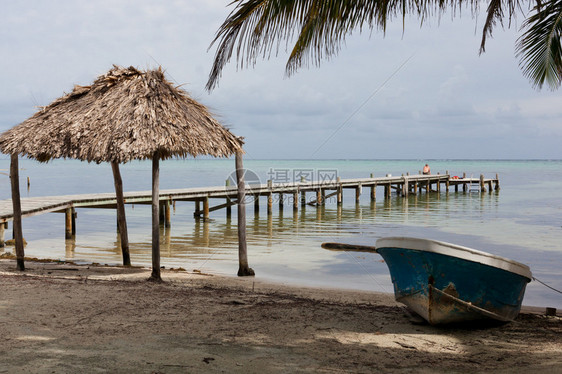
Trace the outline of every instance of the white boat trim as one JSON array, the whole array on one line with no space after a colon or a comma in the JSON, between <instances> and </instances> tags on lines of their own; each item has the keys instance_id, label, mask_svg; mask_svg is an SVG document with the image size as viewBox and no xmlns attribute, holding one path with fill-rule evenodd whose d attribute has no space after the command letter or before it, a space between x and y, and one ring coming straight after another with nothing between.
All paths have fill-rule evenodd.
<instances>
[{"instance_id":1,"label":"white boat trim","mask_svg":"<svg viewBox=\"0 0 562 374\"><path fill-rule=\"evenodd\" d=\"M449 243L434 240L408 237L387 237L376 240L376 248L400 248L430 252L454 257L491 266L515 273L532 280L532 274L528 266L518 262L509 259L466 247Z\"/></svg>"}]
</instances>

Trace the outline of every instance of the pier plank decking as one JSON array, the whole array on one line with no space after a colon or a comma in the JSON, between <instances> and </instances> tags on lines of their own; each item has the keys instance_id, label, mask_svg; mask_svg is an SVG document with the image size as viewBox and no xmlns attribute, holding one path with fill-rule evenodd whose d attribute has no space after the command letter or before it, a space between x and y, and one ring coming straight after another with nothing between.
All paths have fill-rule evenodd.
<instances>
[{"instance_id":1,"label":"pier plank decking","mask_svg":"<svg viewBox=\"0 0 562 374\"><path fill-rule=\"evenodd\" d=\"M376 187L383 187L385 199L390 197L393 190L400 196L431 191L440 192L444 186L446 192L452 187L458 192L460 186L464 192L476 189L480 191L491 191L499 189L499 177L491 178L454 178L448 175L419 175L391 176L372 178L362 178L317 182L304 182L281 184L251 184L246 186L246 196L268 196L268 212L271 212L272 194L285 194L293 197L292 205L296 210L301 204L318 205L325 204L327 198L337 195L337 203L342 203L343 189L354 189L357 202L364 188L371 188L370 198L376 200ZM21 199L22 211L22 218L52 212L67 212L67 220L72 211L77 208L116 208L116 193L100 193L98 194L87 194L59 196L33 197ZM193 188L161 190L159 196L165 210L172 203L176 201L193 201L197 202L194 215L208 218L209 212L237 204L237 186L218 186ZM125 204L150 204L152 200L151 191L124 192ZM0 224L4 224L13 219L12 203L11 199L0 200ZM222 199L226 202L213 207L209 206L209 199ZM315 199L306 201L306 193L314 193ZM259 199L255 199L256 208L259 206ZM203 210L200 209L199 202L203 202ZM279 199L281 205L284 199ZM165 215L167 221L170 215Z\"/></svg>"}]
</instances>

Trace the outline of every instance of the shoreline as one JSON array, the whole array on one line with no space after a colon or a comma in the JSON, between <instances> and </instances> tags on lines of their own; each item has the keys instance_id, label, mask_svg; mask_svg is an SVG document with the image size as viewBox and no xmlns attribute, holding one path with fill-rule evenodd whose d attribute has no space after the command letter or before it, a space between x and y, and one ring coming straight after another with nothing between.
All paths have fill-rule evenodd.
<instances>
[{"instance_id":1,"label":"shoreline","mask_svg":"<svg viewBox=\"0 0 562 374\"><path fill-rule=\"evenodd\" d=\"M0 349L4 364L0 372L66 373L96 371L166 373L194 372L275 373L287 372L358 373L378 371L392 373L429 372L512 372L514 368L551 373L562 371L562 318L522 313L514 322L502 325L437 327L411 322L404 308L394 301L393 295L364 291L287 286L249 278L238 278L163 269L164 283L147 282L150 269L28 261L26 272L17 272L14 260L0 259L0 330L5 342Z\"/></svg>"},{"instance_id":2,"label":"shoreline","mask_svg":"<svg viewBox=\"0 0 562 374\"><path fill-rule=\"evenodd\" d=\"M404 305L394 300L394 293L352 288L348 287L341 287L318 285L308 285L303 283L279 280L257 277L241 277L220 272L203 272L197 269L189 271L182 267L175 268L162 266L163 276L165 272L171 280L181 278L180 274L187 278L200 276L215 277L219 279L230 279L235 284L246 285L251 281L254 287L256 283L267 289L274 289L285 288L289 290L297 289L304 294L307 289L309 295L327 294L329 298L335 294L365 295L366 298L373 295L386 295L384 299L386 303L404 307ZM46 258L26 257L25 262L40 264L55 264L61 266L73 266L90 269L90 267L100 269L121 269L124 271L117 278L121 280L129 280L132 275L125 275L131 270L136 270L140 273L146 273L142 276L137 276L139 280L145 280L149 278L150 274L150 268L143 265L134 265L127 267L117 264L101 264L96 262L78 261L74 261ZM554 309L557 317L562 317L562 308L553 308L547 305L522 305L520 313L525 314L547 315L547 309ZM1 261L6 260L10 260L15 261L15 255L10 252L5 252L0 255L0 276L4 273ZM24 275L34 275L29 270L26 264L26 271L22 273L15 272ZM171 274L178 274L176 277Z\"/></svg>"}]
</instances>

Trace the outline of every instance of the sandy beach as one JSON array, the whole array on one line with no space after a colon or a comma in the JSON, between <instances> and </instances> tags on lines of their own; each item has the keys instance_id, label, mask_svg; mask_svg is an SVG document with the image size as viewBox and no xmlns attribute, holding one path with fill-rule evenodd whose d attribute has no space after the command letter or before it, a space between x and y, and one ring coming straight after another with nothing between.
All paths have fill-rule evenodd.
<instances>
[{"instance_id":1,"label":"sandy beach","mask_svg":"<svg viewBox=\"0 0 562 374\"><path fill-rule=\"evenodd\" d=\"M415 320L388 294L330 289L315 289L262 282L257 278L234 278L164 268L162 283L148 282L149 269L27 261L25 273L17 272L13 259L1 259L0 264L0 333L2 337L0 373L184 373L199 372L222 373L285 373L290 372L353 373L436 373L498 373L525 372L562 373L562 319L524 312L512 323L490 326L433 327Z\"/></svg>"}]
</instances>

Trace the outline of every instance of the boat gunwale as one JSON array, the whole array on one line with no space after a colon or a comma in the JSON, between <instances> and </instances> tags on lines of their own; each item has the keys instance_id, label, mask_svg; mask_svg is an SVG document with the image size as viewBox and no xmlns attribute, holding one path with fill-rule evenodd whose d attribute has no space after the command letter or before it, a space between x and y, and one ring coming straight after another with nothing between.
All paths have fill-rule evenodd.
<instances>
[{"instance_id":1,"label":"boat gunwale","mask_svg":"<svg viewBox=\"0 0 562 374\"><path fill-rule=\"evenodd\" d=\"M422 251L440 254L478 263L490 266L514 273L529 279L530 282L533 278L530 269L527 265L499 256L467 247L436 240L408 237L384 237L376 240L376 248L398 248Z\"/></svg>"}]
</instances>

